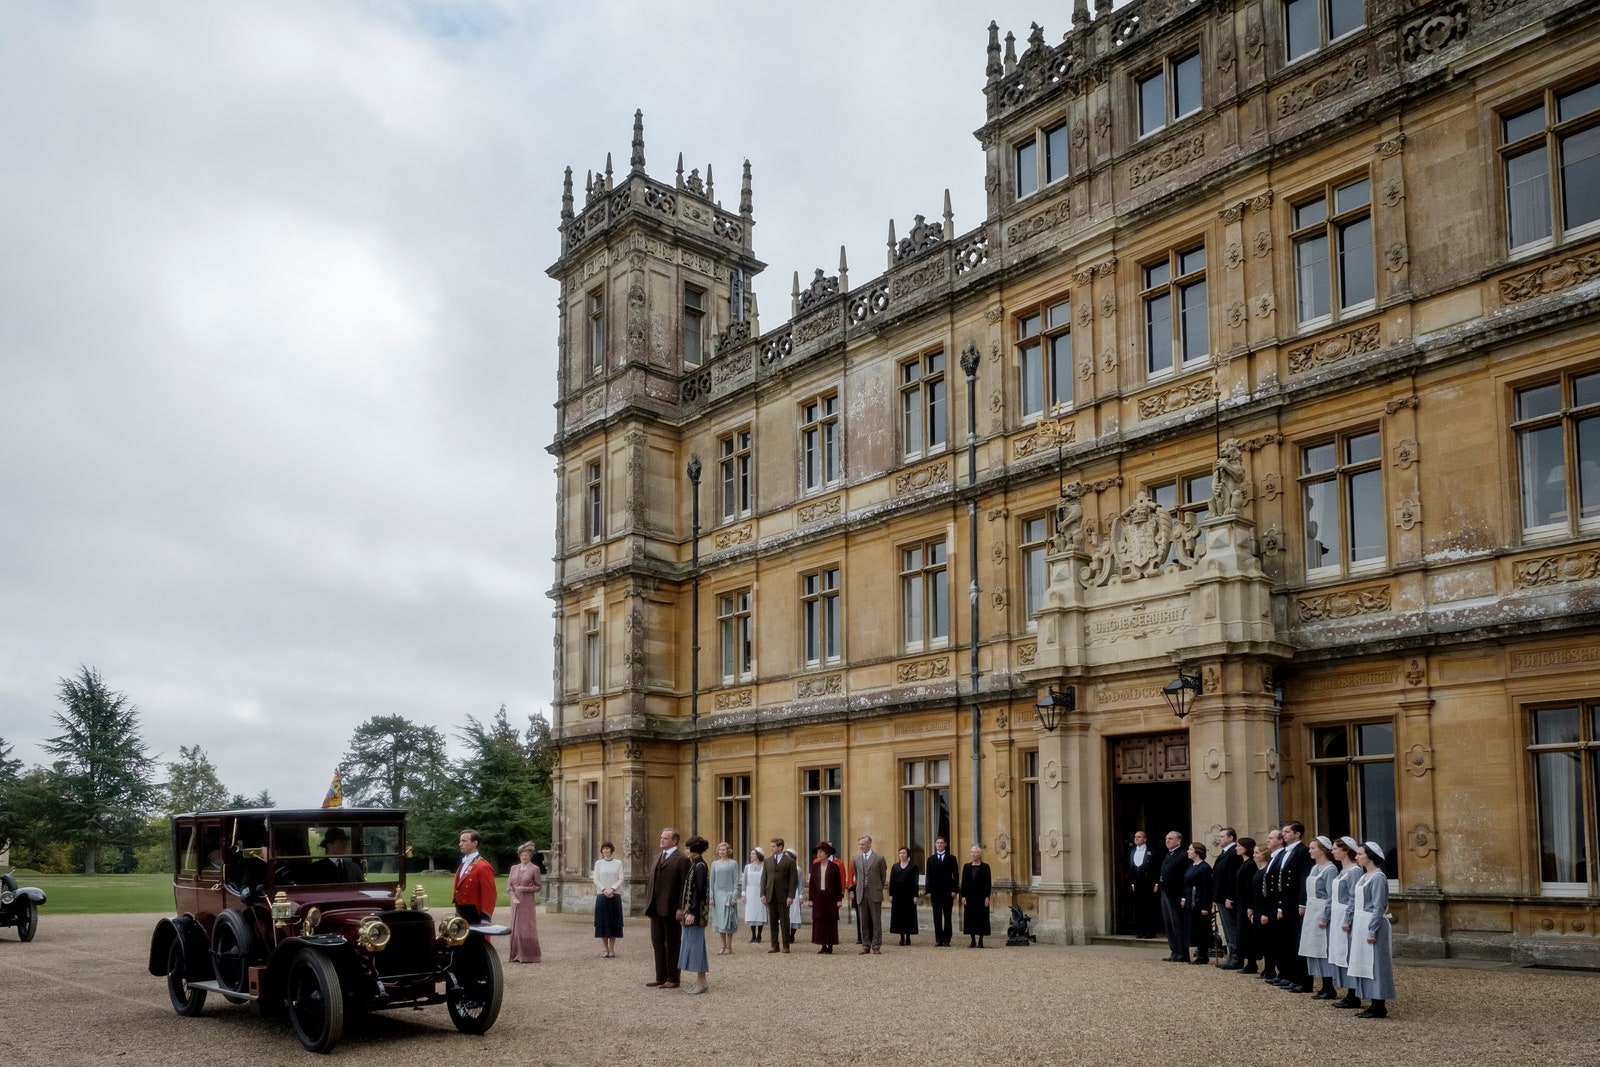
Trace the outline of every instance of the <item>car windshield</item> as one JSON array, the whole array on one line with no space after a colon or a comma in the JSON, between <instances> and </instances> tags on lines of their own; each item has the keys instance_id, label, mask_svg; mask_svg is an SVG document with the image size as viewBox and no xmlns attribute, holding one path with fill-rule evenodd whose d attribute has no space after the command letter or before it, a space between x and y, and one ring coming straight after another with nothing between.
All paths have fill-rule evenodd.
<instances>
[{"instance_id":1,"label":"car windshield","mask_svg":"<svg viewBox=\"0 0 1600 1067\"><path fill-rule=\"evenodd\" d=\"M331 819L327 822L272 825L271 857L276 874L275 881L281 884L314 885L396 880L405 857L401 856L402 824L341 822Z\"/></svg>"}]
</instances>

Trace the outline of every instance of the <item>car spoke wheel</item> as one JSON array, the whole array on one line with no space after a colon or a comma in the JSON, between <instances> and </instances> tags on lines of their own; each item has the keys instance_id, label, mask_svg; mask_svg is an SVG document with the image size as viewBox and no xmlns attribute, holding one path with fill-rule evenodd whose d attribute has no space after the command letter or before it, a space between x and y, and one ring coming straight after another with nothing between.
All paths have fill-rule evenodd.
<instances>
[{"instance_id":1,"label":"car spoke wheel","mask_svg":"<svg viewBox=\"0 0 1600 1067\"><path fill-rule=\"evenodd\" d=\"M248 973L252 954L253 936L247 924L248 920L239 912L230 910L222 913L218 918L213 936L212 951L216 979L224 988L243 994L248 992ZM231 1003L244 1003L249 997L224 994Z\"/></svg>"},{"instance_id":2,"label":"car spoke wheel","mask_svg":"<svg viewBox=\"0 0 1600 1067\"><path fill-rule=\"evenodd\" d=\"M288 974L286 986L286 1007L294 1033L308 1052L321 1053L329 1052L341 1036L344 1016L342 992L334 965L326 958L310 950L296 958Z\"/></svg>"},{"instance_id":3,"label":"car spoke wheel","mask_svg":"<svg viewBox=\"0 0 1600 1067\"><path fill-rule=\"evenodd\" d=\"M188 980L188 965L182 942L175 937L168 952L167 985L170 999L176 1013L182 1016L197 1016L202 1011L206 998L206 990L190 987Z\"/></svg>"},{"instance_id":4,"label":"car spoke wheel","mask_svg":"<svg viewBox=\"0 0 1600 1067\"><path fill-rule=\"evenodd\" d=\"M481 937L474 937L455 951L450 973L456 978L456 986L448 996L447 1004L452 1023L463 1033L481 1034L489 1030L499 1014L503 989L503 970L497 954L489 943Z\"/></svg>"},{"instance_id":5,"label":"car spoke wheel","mask_svg":"<svg viewBox=\"0 0 1600 1067\"><path fill-rule=\"evenodd\" d=\"M37 928L38 912L36 904L30 900L23 907L16 921L19 939L23 942L30 942L35 935Z\"/></svg>"}]
</instances>

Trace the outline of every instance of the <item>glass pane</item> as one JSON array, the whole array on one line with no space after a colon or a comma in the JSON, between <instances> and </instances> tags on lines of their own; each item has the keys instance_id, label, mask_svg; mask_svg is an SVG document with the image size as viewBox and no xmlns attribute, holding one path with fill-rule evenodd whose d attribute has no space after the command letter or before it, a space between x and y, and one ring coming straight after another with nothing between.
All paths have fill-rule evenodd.
<instances>
[{"instance_id":1,"label":"glass pane","mask_svg":"<svg viewBox=\"0 0 1600 1067\"><path fill-rule=\"evenodd\" d=\"M921 786L924 782L924 764L920 762L912 762L904 765L904 784L912 786Z\"/></svg>"},{"instance_id":2,"label":"glass pane","mask_svg":"<svg viewBox=\"0 0 1600 1067\"><path fill-rule=\"evenodd\" d=\"M926 368L927 373L931 375L944 371L944 357L942 352L935 352L925 356Z\"/></svg>"},{"instance_id":3,"label":"glass pane","mask_svg":"<svg viewBox=\"0 0 1600 1067\"><path fill-rule=\"evenodd\" d=\"M1069 127L1065 123L1045 133L1047 181L1053 182L1068 175L1068 155Z\"/></svg>"},{"instance_id":4,"label":"glass pane","mask_svg":"<svg viewBox=\"0 0 1600 1067\"><path fill-rule=\"evenodd\" d=\"M1186 275L1205 268L1205 246L1201 246L1180 254L1178 260L1180 275Z\"/></svg>"},{"instance_id":5,"label":"glass pane","mask_svg":"<svg viewBox=\"0 0 1600 1067\"><path fill-rule=\"evenodd\" d=\"M1213 493L1211 474L1191 476L1185 479L1185 502L1189 504L1208 503ZM1202 509L1197 513L1204 516L1207 509Z\"/></svg>"},{"instance_id":6,"label":"glass pane","mask_svg":"<svg viewBox=\"0 0 1600 1067\"><path fill-rule=\"evenodd\" d=\"M1170 281L1170 263L1164 261L1148 266L1144 270L1144 288L1149 288L1159 285L1164 285Z\"/></svg>"},{"instance_id":7,"label":"glass pane","mask_svg":"<svg viewBox=\"0 0 1600 1067\"><path fill-rule=\"evenodd\" d=\"M1147 134L1164 126L1166 121L1165 78L1164 72L1159 72L1138 82L1140 126L1140 135Z\"/></svg>"},{"instance_id":8,"label":"glass pane","mask_svg":"<svg viewBox=\"0 0 1600 1067\"><path fill-rule=\"evenodd\" d=\"M1549 237L1551 233L1551 219L1546 151L1543 144L1517 155L1505 159L1505 177L1508 217L1507 221L1510 246L1514 248Z\"/></svg>"},{"instance_id":9,"label":"glass pane","mask_svg":"<svg viewBox=\"0 0 1600 1067\"><path fill-rule=\"evenodd\" d=\"M1522 420L1558 413L1561 409L1561 394L1559 381L1519 391L1516 395L1517 419Z\"/></svg>"},{"instance_id":10,"label":"glass pane","mask_svg":"<svg viewBox=\"0 0 1600 1067\"><path fill-rule=\"evenodd\" d=\"M1017 146L1015 154L1016 160L1016 190L1019 198L1029 195L1036 191L1038 183L1037 160L1037 142L1031 141Z\"/></svg>"},{"instance_id":11,"label":"glass pane","mask_svg":"<svg viewBox=\"0 0 1600 1067\"><path fill-rule=\"evenodd\" d=\"M1537 709L1534 713L1534 743L1542 745L1553 744L1575 744L1580 742L1580 724L1579 709L1575 707Z\"/></svg>"},{"instance_id":12,"label":"glass pane","mask_svg":"<svg viewBox=\"0 0 1600 1067\"><path fill-rule=\"evenodd\" d=\"M935 828L935 836L944 838L948 843L950 836L950 794L948 788L931 791L931 797L933 812L933 817L932 821Z\"/></svg>"},{"instance_id":13,"label":"glass pane","mask_svg":"<svg viewBox=\"0 0 1600 1067\"><path fill-rule=\"evenodd\" d=\"M908 453L920 452L922 447L920 399L920 390L913 388L902 392L902 430L904 451Z\"/></svg>"},{"instance_id":14,"label":"glass pane","mask_svg":"<svg viewBox=\"0 0 1600 1067\"><path fill-rule=\"evenodd\" d=\"M1394 766L1390 761L1358 764L1360 840L1377 842L1385 851L1384 870L1391 877L1397 876L1398 850L1397 817L1395 793Z\"/></svg>"},{"instance_id":15,"label":"glass pane","mask_svg":"<svg viewBox=\"0 0 1600 1067\"><path fill-rule=\"evenodd\" d=\"M1336 483L1331 480L1310 483L1305 486L1305 548L1307 569L1312 570L1335 565L1339 562L1336 552L1339 541L1339 512L1336 497Z\"/></svg>"},{"instance_id":16,"label":"glass pane","mask_svg":"<svg viewBox=\"0 0 1600 1067\"><path fill-rule=\"evenodd\" d=\"M904 637L908 643L919 643L924 639L922 579L920 575L903 578Z\"/></svg>"},{"instance_id":17,"label":"glass pane","mask_svg":"<svg viewBox=\"0 0 1600 1067\"><path fill-rule=\"evenodd\" d=\"M1072 334L1066 333L1051 338L1050 343L1051 354L1050 381L1052 406L1070 404L1073 397Z\"/></svg>"},{"instance_id":18,"label":"glass pane","mask_svg":"<svg viewBox=\"0 0 1600 1067\"><path fill-rule=\"evenodd\" d=\"M1297 312L1299 322L1307 322L1330 315L1330 293L1328 240L1325 234L1312 237L1299 239L1295 243Z\"/></svg>"},{"instance_id":19,"label":"glass pane","mask_svg":"<svg viewBox=\"0 0 1600 1067\"><path fill-rule=\"evenodd\" d=\"M1356 726L1358 750L1362 756L1389 755L1394 754L1394 729L1392 723L1370 723Z\"/></svg>"},{"instance_id":20,"label":"glass pane","mask_svg":"<svg viewBox=\"0 0 1600 1067\"><path fill-rule=\"evenodd\" d=\"M1334 442L1304 448L1303 453L1302 473L1309 474L1332 470L1336 464L1336 454Z\"/></svg>"},{"instance_id":21,"label":"glass pane","mask_svg":"<svg viewBox=\"0 0 1600 1067\"><path fill-rule=\"evenodd\" d=\"M840 602L838 595L831 595L824 600L825 620L825 655L830 659L837 659L840 655L840 620L839 616Z\"/></svg>"},{"instance_id":22,"label":"glass pane","mask_svg":"<svg viewBox=\"0 0 1600 1067\"><path fill-rule=\"evenodd\" d=\"M1521 433L1518 438L1519 456L1519 475L1522 500L1522 518L1525 529L1567 521L1567 485L1561 428L1557 425Z\"/></svg>"},{"instance_id":23,"label":"glass pane","mask_svg":"<svg viewBox=\"0 0 1600 1067\"><path fill-rule=\"evenodd\" d=\"M948 579L946 571L940 570L930 574L930 603L929 608L930 638L939 638L948 637L949 625Z\"/></svg>"},{"instance_id":24,"label":"glass pane","mask_svg":"<svg viewBox=\"0 0 1600 1067\"><path fill-rule=\"evenodd\" d=\"M1150 487L1149 494L1155 503L1169 510L1177 507L1177 484L1168 482L1160 485Z\"/></svg>"},{"instance_id":25,"label":"glass pane","mask_svg":"<svg viewBox=\"0 0 1600 1067\"><path fill-rule=\"evenodd\" d=\"M945 427L946 415L946 383L941 379L927 383L928 433L928 443L930 447L943 444L946 439Z\"/></svg>"},{"instance_id":26,"label":"glass pane","mask_svg":"<svg viewBox=\"0 0 1600 1067\"><path fill-rule=\"evenodd\" d=\"M1600 125L1560 138L1563 226L1569 230L1600 219Z\"/></svg>"},{"instance_id":27,"label":"glass pane","mask_svg":"<svg viewBox=\"0 0 1600 1067\"><path fill-rule=\"evenodd\" d=\"M1341 307L1348 308L1373 301L1375 297L1375 268L1372 241L1372 222L1370 217L1351 222L1339 228L1340 282Z\"/></svg>"},{"instance_id":28,"label":"glass pane","mask_svg":"<svg viewBox=\"0 0 1600 1067\"><path fill-rule=\"evenodd\" d=\"M841 768L835 767L826 769L826 778L827 788L831 791L838 791L841 787L841 778L842 772Z\"/></svg>"},{"instance_id":29,"label":"glass pane","mask_svg":"<svg viewBox=\"0 0 1600 1067\"><path fill-rule=\"evenodd\" d=\"M1041 546L1024 549L1024 562L1026 595L1025 612L1030 617L1042 607L1045 593L1047 571L1044 548Z\"/></svg>"},{"instance_id":30,"label":"glass pane","mask_svg":"<svg viewBox=\"0 0 1600 1067\"><path fill-rule=\"evenodd\" d=\"M1350 818L1349 771L1347 765L1341 764L1334 766L1316 766L1313 773L1314 801L1314 827L1316 832L1333 836L1342 836L1351 832Z\"/></svg>"},{"instance_id":31,"label":"glass pane","mask_svg":"<svg viewBox=\"0 0 1600 1067\"><path fill-rule=\"evenodd\" d=\"M1069 325L1071 317L1070 310L1070 302L1062 301L1048 307L1048 325L1052 329Z\"/></svg>"},{"instance_id":32,"label":"glass pane","mask_svg":"<svg viewBox=\"0 0 1600 1067\"><path fill-rule=\"evenodd\" d=\"M1335 189L1335 212L1341 214L1366 205L1370 204L1370 183L1368 179L1363 178Z\"/></svg>"},{"instance_id":33,"label":"glass pane","mask_svg":"<svg viewBox=\"0 0 1600 1067\"><path fill-rule=\"evenodd\" d=\"M1557 96L1557 121L1564 122L1591 112L1600 109L1600 81Z\"/></svg>"},{"instance_id":34,"label":"glass pane","mask_svg":"<svg viewBox=\"0 0 1600 1067\"><path fill-rule=\"evenodd\" d=\"M1346 453L1346 462L1350 464L1359 464L1380 459L1381 450L1381 435L1375 432L1347 438L1345 443Z\"/></svg>"},{"instance_id":35,"label":"glass pane","mask_svg":"<svg viewBox=\"0 0 1600 1067\"><path fill-rule=\"evenodd\" d=\"M1349 756L1348 731L1343 725L1339 727L1313 730L1313 759L1345 758Z\"/></svg>"},{"instance_id":36,"label":"glass pane","mask_svg":"<svg viewBox=\"0 0 1600 1067\"><path fill-rule=\"evenodd\" d=\"M1038 313L1022 317L1018 321L1018 340L1029 338L1037 334L1040 329L1041 317Z\"/></svg>"},{"instance_id":37,"label":"glass pane","mask_svg":"<svg viewBox=\"0 0 1600 1067\"><path fill-rule=\"evenodd\" d=\"M1042 413L1044 405L1043 359L1040 345L1036 343L1024 346L1021 350L1021 413L1025 416Z\"/></svg>"},{"instance_id":38,"label":"glass pane","mask_svg":"<svg viewBox=\"0 0 1600 1067\"><path fill-rule=\"evenodd\" d=\"M1371 470L1351 476L1349 480L1349 495L1350 563L1379 560L1385 557L1385 527L1381 471Z\"/></svg>"},{"instance_id":39,"label":"glass pane","mask_svg":"<svg viewBox=\"0 0 1600 1067\"><path fill-rule=\"evenodd\" d=\"M1575 377L1572 382L1573 402L1573 407L1583 407L1600 402L1600 372Z\"/></svg>"},{"instance_id":40,"label":"glass pane","mask_svg":"<svg viewBox=\"0 0 1600 1067\"><path fill-rule=\"evenodd\" d=\"M1326 201L1323 197L1294 207L1294 228L1299 229L1307 226L1326 221Z\"/></svg>"},{"instance_id":41,"label":"glass pane","mask_svg":"<svg viewBox=\"0 0 1600 1067\"><path fill-rule=\"evenodd\" d=\"M1578 751L1537 753L1535 759L1541 882L1588 882L1585 817L1583 808L1580 755Z\"/></svg>"},{"instance_id":42,"label":"glass pane","mask_svg":"<svg viewBox=\"0 0 1600 1067\"><path fill-rule=\"evenodd\" d=\"M928 772L928 780L930 784L935 785L947 784L950 780L950 761L946 759L935 759L929 761Z\"/></svg>"},{"instance_id":43,"label":"glass pane","mask_svg":"<svg viewBox=\"0 0 1600 1067\"><path fill-rule=\"evenodd\" d=\"M936 564L943 563L946 558L946 546L943 540L929 543L927 547L928 555L930 564Z\"/></svg>"},{"instance_id":44,"label":"glass pane","mask_svg":"<svg viewBox=\"0 0 1600 1067\"><path fill-rule=\"evenodd\" d=\"M1578 499L1580 520L1600 519L1600 418L1591 418L1576 422L1576 441L1578 472Z\"/></svg>"},{"instance_id":45,"label":"glass pane","mask_svg":"<svg viewBox=\"0 0 1600 1067\"><path fill-rule=\"evenodd\" d=\"M1363 0L1329 0L1329 38L1337 38L1364 25Z\"/></svg>"},{"instance_id":46,"label":"glass pane","mask_svg":"<svg viewBox=\"0 0 1600 1067\"><path fill-rule=\"evenodd\" d=\"M1182 355L1186 362L1203 358L1209 354L1209 347L1206 284L1203 280L1180 288L1182 344Z\"/></svg>"},{"instance_id":47,"label":"glass pane","mask_svg":"<svg viewBox=\"0 0 1600 1067\"><path fill-rule=\"evenodd\" d=\"M1542 103L1524 111L1504 117L1502 121L1504 143L1508 145L1543 131L1545 124L1545 114L1544 107Z\"/></svg>"},{"instance_id":48,"label":"glass pane","mask_svg":"<svg viewBox=\"0 0 1600 1067\"><path fill-rule=\"evenodd\" d=\"M1318 7L1319 0L1286 0L1284 7L1286 50L1287 58L1291 61L1317 49L1320 42L1320 33Z\"/></svg>"},{"instance_id":49,"label":"glass pane","mask_svg":"<svg viewBox=\"0 0 1600 1067\"><path fill-rule=\"evenodd\" d=\"M1174 116L1182 116L1198 110L1201 105L1201 69L1199 52L1196 52L1173 63L1174 89Z\"/></svg>"},{"instance_id":50,"label":"glass pane","mask_svg":"<svg viewBox=\"0 0 1600 1067\"><path fill-rule=\"evenodd\" d=\"M1146 343L1148 372L1152 374L1171 369L1173 365L1173 347L1170 294L1164 294L1146 299Z\"/></svg>"},{"instance_id":51,"label":"glass pane","mask_svg":"<svg viewBox=\"0 0 1600 1067\"><path fill-rule=\"evenodd\" d=\"M819 604L813 600L809 600L804 603L803 609L805 634L804 641L805 647L804 652L806 662L815 662L819 659L820 645L820 621Z\"/></svg>"}]
</instances>

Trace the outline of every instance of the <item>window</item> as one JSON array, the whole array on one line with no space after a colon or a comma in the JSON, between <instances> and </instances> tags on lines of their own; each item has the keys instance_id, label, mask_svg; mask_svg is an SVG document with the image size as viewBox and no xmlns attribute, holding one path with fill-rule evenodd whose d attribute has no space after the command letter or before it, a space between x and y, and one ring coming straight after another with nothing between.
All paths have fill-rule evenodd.
<instances>
[{"instance_id":1,"label":"window","mask_svg":"<svg viewBox=\"0 0 1600 1067\"><path fill-rule=\"evenodd\" d=\"M1026 628L1031 631L1037 628L1035 615L1043 606L1048 583L1048 574L1046 558L1050 528L1050 519L1046 515L1022 520L1020 546L1023 570L1024 606L1026 618Z\"/></svg>"},{"instance_id":2,"label":"window","mask_svg":"<svg viewBox=\"0 0 1600 1067\"><path fill-rule=\"evenodd\" d=\"M1151 498L1185 525L1191 524L1195 525L1209 517L1209 506L1213 490L1212 474L1207 473L1182 477L1174 481L1149 486L1148 492ZM1177 547L1175 542L1169 549L1168 560L1176 559ZM1175 524L1173 531L1174 543L1180 533Z\"/></svg>"},{"instance_id":3,"label":"window","mask_svg":"<svg viewBox=\"0 0 1600 1067\"><path fill-rule=\"evenodd\" d=\"M597 460L587 464L585 471L585 497L586 501L585 524L585 539L591 542L600 541L604 535L602 463Z\"/></svg>"},{"instance_id":4,"label":"window","mask_svg":"<svg viewBox=\"0 0 1600 1067\"><path fill-rule=\"evenodd\" d=\"M1369 309L1375 298L1375 267L1369 178L1361 178L1323 191L1320 195L1293 206L1293 242L1298 322L1303 326L1324 324L1337 318L1335 310L1342 313Z\"/></svg>"},{"instance_id":5,"label":"window","mask_svg":"<svg viewBox=\"0 0 1600 1067\"><path fill-rule=\"evenodd\" d=\"M1316 816L1314 833L1336 838L1349 835L1360 841L1375 841L1385 850L1384 872L1391 878L1398 877L1398 826L1395 787L1394 752L1394 727L1390 721L1313 728L1311 764Z\"/></svg>"},{"instance_id":6,"label":"window","mask_svg":"<svg viewBox=\"0 0 1600 1067\"><path fill-rule=\"evenodd\" d=\"M1590 701L1533 709L1530 754L1533 764L1538 824L1540 883L1545 893L1588 895L1596 884L1597 825L1600 821L1600 712L1600 702Z\"/></svg>"},{"instance_id":7,"label":"window","mask_svg":"<svg viewBox=\"0 0 1600 1067\"><path fill-rule=\"evenodd\" d=\"M600 806L600 782L591 780L583 783L583 816L581 844L584 868L592 871L595 863L600 859L599 846L601 839Z\"/></svg>"},{"instance_id":8,"label":"window","mask_svg":"<svg viewBox=\"0 0 1600 1067\"><path fill-rule=\"evenodd\" d=\"M590 293L588 297L589 339L589 364L591 373L598 373L604 369L606 333L605 326L605 304L603 291L597 290Z\"/></svg>"},{"instance_id":9,"label":"window","mask_svg":"<svg viewBox=\"0 0 1600 1067\"><path fill-rule=\"evenodd\" d=\"M918 867L923 867L926 854L935 839L942 836L949 843L951 802L950 785L950 761L947 757L902 762L901 772L904 821L904 843Z\"/></svg>"},{"instance_id":10,"label":"window","mask_svg":"<svg viewBox=\"0 0 1600 1067\"><path fill-rule=\"evenodd\" d=\"M720 633L722 675L724 683L750 679L753 672L753 650L752 593L749 588L718 596L718 613Z\"/></svg>"},{"instance_id":11,"label":"window","mask_svg":"<svg viewBox=\"0 0 1600 1067\"><path fill-rule=\"evenodd\" d=\"M1068 176L1068 154L1069 128L1065 121L1058 125L1040 131L1033 137L1014 146L1014 158L1016 177L1016 198L1021 199L1037 191L1041 183L1050 184ZM1043 166L1041 170L1041 153Z\"/></svg>"},{"instance_id":12,"label":"window","mask_svg":"<svg viewBox=\"0 0 1600 1067\"><path fill-rule=\"evenodd\" d=\"M1348 435L1302 449L1301 479L1304 507L1306 565L1308 577L1380 565L1386 557L1386 536L1383 508L1380 433L1373 431Z\"/></svg>"},{"instance_id":13,"label":"window","mask_svg":"<svg viewBox=\"0 0 1600 1067\"><path fill-rule=\"evenodd\" d=\"M804 661L808 665L839 661L840 655L841 620L840 609L840 570L835 567L804 575L802 579L802 603L804 646Z\"/></svg>"},{"instance_id":14,"label":"window","mask_svg":"<svg viewBox=\"0 0 1600 1067\"><path fill-rule=\"evenodd\" d=\"M1169 373L1206 358L1209 354L1209 334L1205 269L1206 263L1205 248L1202 244L1186 250L1171 253L1160 261L1146 265L1142 272L1147 370L1150 376Z\"/></svg>"},{"instance_id":15,"label":"window","mask_svg":"<svg viewBox=\"0 0 1600 1067\"><path fill-rule=\"evenodd\" d=\"M1571 531L1600 522L1600 371L1562 376L1560 380L1516 391L1515 427L1523 529L1527 531Z\"/></svg>"},{"instance_id":16,"label":"window","mask_svg":"<svg viewBox=\"0 0 1600 1067\"><path fill-rule=\"evenodd\" d=\"M1600 220L1600 80L1566 91L1550 91L1536 104L1501 116L1502 155L1509 246L1513 249L1550 241L1553 234L1564 236Z\"/></svg>"},{"instance_id":17,"label":"window","mask_svg":"<svg viewBox=\"0 0 1600 1067\"><path fill-rule=\"evenodd\" d=\"M804 490L813 490L836 483L839 479L839 410L837 394L830 394L809 400L801 406L802 486Z\"/></svg>"},{"instance_id":18,"label":"window","mask_svg":"<svg viewBox=\"0 0 1600 1067\"><path fill-rule=\"evenodd\" d=\"M682 359L684 367L698 367L703 361L703 333L705 314L705 291L692 286L685 286L682 325Z\"/></svg>"},{"instance_id":19,"label":"window","mask_svg":"<svg viewBox=\"0 0 1600 1067\"><path fill-rule=\"evenodd\" d=\"M901 574L903 609L903 630L907 650L916 650L946 642L949 634L949 607L946 544L942 539L901 549Z\"/></svg>"},{"instance_id":20,"label":"window","mask_svg":"<svg viewBox=\"0 0 1600 1067\"><path fill-rule=\"evenodd\" d=\"M1168 123L1198 111L1201 105L1201 72L1199 51L1195 51L1178 57L1167 59L1160 68L1137 81L1139 136L1145 136L1165 127Z\"/></svg>"},{"instance_id":21,"label":"window","mask_svg":"<svg viewBox=\"0 0 1600 1067\"><path fill-rule=\"evenodd\" d=\"M721 487L721 518L726 521L747 515L752 511L752 437L750 428L742 428L720 438L718 446Z\"/></svg>"},{"instance_id":22,"label":"window","mask_svg":"<svg viewBox=\"0 0 1600 1067\"><path fill-rule=\"evenodd\" d=\"M1283 6L1286 59L1291 62L1364 25L1364 0L1284 0Z\"/></svg>"},{"instance_id":23,"label":"window","mask_svg":"<svg viewBox=\"0 0 1600 1067\"><path fill-rule=\"evenodd\" d=\"M1028 840L1029 872L1031 878L1036 879L1043 877L1040 841L1042 834L1040 803L1039 768L1039 752L1034 750L1023 753L1022 781L1025 810L1025 823Z\"/></svg>"},{"instance_id":24,"label":"window","mask_svg":"<svg viewBox=\"0 0 1600 1067\"><path fill-rule=\"evenodd\" d=\"M1020 378L1021 415L1025 421L1042 416L1046 410L1072 404L1073 368L1070 300L1062 299L1024 313L1017 318L1017 349Z\"/></svg>"},{"instance_id":25,"label":"window","mask_svg":"<svg viewBox=\"0 0 1600 1067\"><path fill-rule=\"evenodd\" d=\"M841 792L842 772L840 767L826 767L802 770L802 805L805 815L805 836L799 852L822 839L838 844L842 837L841 804Z\"/></svg>"},{"instance_id":26,"label":"window","mask_svg":"<svg viewBox=\"0 0 1600 1067\"><path fill-rule=\"evenodd\" d=\"M584 613L584 647L583 690L590 694L597 694L601 691L602 675L600 611L592 610Z\"/></svg>"},{"instance_id":27,"label":"window","mask_svg":"<svg viewBox=\"0 0 1600 1067\"><path fill-rule=\"evenodd\" d=\"M942 449L947 444L947 421L948 403L944 353L936 350L900 364L901 423L903 453L908 458Z\"/></svg>"},{"instance_id":28,"label":"window","mask_svg":"<svg viewBox=\"0 0 1600 1067\"><path fill-rule=\"evenodd\" d=\"M718 820L720 840L728 842L741 866L754 843L751 836L751 776L747 774L718 776Z\"/></svg>"}]
</instances>

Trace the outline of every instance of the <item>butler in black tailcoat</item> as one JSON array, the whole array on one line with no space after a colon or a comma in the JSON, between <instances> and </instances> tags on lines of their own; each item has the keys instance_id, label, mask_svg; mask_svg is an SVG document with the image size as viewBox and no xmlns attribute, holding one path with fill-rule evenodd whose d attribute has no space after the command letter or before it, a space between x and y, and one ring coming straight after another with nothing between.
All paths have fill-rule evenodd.
<instances>
[{"instance_id":1,"label":"butler in black tailcoat","mask_svg":"<svg viewBox=\"0 0 1600 1067\"><path fill-rule=\"evenodd\" d=\"M1156 850L1148 845L1145 831L1136 830L1129 854L1129 883L1133 899L1135 935L1140 938L1152 938L1156 936L1160 912L1158 896L1160 862Z\"/></svg>"},{"instance_id":2,"label":"butler in black tailcoat","mask_svg":"<svg viewBox=\"0 0 1600 1067\"><path fill-rule=\"evenodd\" d=\"M937 946L947 946L951 945L953 904L959 885L961 865L948 850L946 839L941 837L936 839L934 852L927 857L927 869L925 877L925 890L930 902Z\"/></svg>"}]
</instances>

